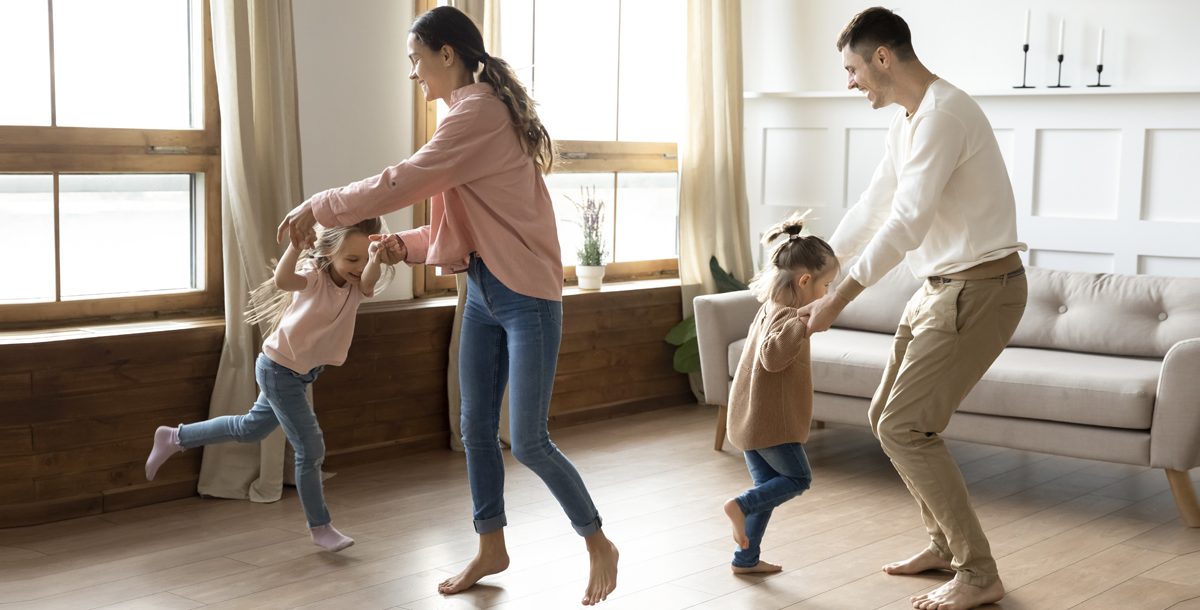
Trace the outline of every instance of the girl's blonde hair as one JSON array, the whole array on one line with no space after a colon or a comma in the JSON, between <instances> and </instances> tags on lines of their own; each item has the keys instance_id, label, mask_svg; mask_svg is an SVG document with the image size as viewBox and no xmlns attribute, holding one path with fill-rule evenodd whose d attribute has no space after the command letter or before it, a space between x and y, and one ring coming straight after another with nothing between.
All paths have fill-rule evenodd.
<instances>
[{"instance_id":1,"label":"girl's blonde hair","mask_svg":"<svg viewBox=\"0 0 1200 610\"><path fill-rule=\"evenodd\" d=\"M319 228L318 235L313 247L302 251L298 259L297 269L311 263L320 272L328 272L333 257L342 247L348 235L356 233L366 235L377 234L383 232L383 224L380 218L376 217L349 226L339 227ZM293 301L293 292L278 289L273 276L276 260L269 266L272 276L250 292L249 299L249 307L244 320L250 325L265 324L267 328L264 337L274 333L280 323L285 312ZM389 266L385 275L389 276L395 271Z\"/></svg>"},{"instance_id":2,"label":"girl's blonde hair","mask_svg":"<svg viewBox=\"0 0 1200 610\"><path fill-rule=\"evenodd\" d=\"M505 104L524 151L532 157L535 164L542 173L549 173L554 163L554 147L550 137L536 111L534 101L507 62L486 52L482 35L475 23L463 12L451 6L439 6L417 17L409 30L422 44L436 51L447 45L453 47L467 70L473 74L478 73L479 81L490 84L498 98Z\"/></svg>"},{"instance_id":3,"label":"girl's blonde hair","mask_svg":"<svg viewBox=\"0 0 1200 610\"><path fill-rule=\"evenodd\" d=\"M798 273L808 272L815 276L821 274L831 265L839 265L838 260L831 246L819 237L811 235L805 236L801 235L808 212L796 214L767 229L762 240L763 245L769 245L779 237L787 235L786 239L775 247L764 267L751 281L749 289L759 302L771 301L781 305L796 306L800 296L796 293L795 278Z\"/></svg>"}]
</instances>

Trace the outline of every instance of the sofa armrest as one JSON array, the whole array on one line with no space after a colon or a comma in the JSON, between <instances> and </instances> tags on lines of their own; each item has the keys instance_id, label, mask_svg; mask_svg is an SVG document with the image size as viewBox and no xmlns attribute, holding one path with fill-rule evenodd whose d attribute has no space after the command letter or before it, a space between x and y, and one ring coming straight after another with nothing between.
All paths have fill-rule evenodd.
<instances>
[{"instance_id":1,"label":"sofa armrest","mask_svg":"<svg viewBox=\"0 0 1200 610\"><path fill-rule=\"evenodd\" d=\"M727 405L731 372L728 366L728 349L730 344L746 336L760 304L749 291L743 291L697 296L693 303L705 398L709 404Z\"/></svg>"},{"instance_id":2,"label":"sofa armrest","mask_svg":"<svg viewBox=\"0 0 1200 610\"><path fill-rule=\"evenodd\" d=\"M1186 471L1200 464L1200 337L1181 341L1172 346L1164 358L1157 391L1151 430L1150 462L1152 467Z\"/></svg>"}]
</instances>

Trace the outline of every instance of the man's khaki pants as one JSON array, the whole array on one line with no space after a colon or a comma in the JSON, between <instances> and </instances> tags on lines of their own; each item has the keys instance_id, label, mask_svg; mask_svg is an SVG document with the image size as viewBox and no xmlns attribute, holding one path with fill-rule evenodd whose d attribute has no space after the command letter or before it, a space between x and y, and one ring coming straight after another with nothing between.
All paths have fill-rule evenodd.
<instances>
[{"instance_id":1,"label":"man's khaki pants","mask_svg":"<svg viewBox=\"0 0 1200 610\"><path fill-rule=\"evenodd\" d=\"M907 304L896 333L891 356L869 411L871 428L920 507L925 526L931 538L930 551L951 562L957 580L976 586L988 586L999 578L986 536L970 503L962 474L940 436L955 410L1008 343L1024 312L1027 293L1026 276L1021 275L980 280L927 280Z\"/></svg>"}]
</instances>

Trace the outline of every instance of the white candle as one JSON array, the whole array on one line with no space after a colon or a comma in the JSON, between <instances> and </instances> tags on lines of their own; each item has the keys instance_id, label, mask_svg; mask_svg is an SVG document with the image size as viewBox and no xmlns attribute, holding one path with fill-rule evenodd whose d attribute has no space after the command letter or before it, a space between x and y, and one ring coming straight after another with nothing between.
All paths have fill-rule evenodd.
<instances>
[{"instance_id":1,"label":"white candle","mask_svg":"<svg viewBox=\"0 0 1200 610\"><path fill-rule=\"evenodd\" d=\"M1027 9L1025 17L1024 34L1023 44L1028 46L1029 42L1030 26L1031 13L1030 9Z\"/></svg>"},{"instance_id":2,"label":"white candle","mask_svg":"<svg viewBox=\"0 0 1200 610\"><path fill-rule=\"evenodd\" d=\"M1104 37L1105 31L1103 27L1101 27L1099 35L1099 39L1097 49L1097 59L1096 61L1097 65L1103 65L1103 59Z\"/></svg>"},{"instance_id":3,"label":"white candle","mask_svg":"<svg viewBox=\"0 0 1200 610\"><path fill-rule=\"evenodd\" d=\"M1057 55L1063 55L1064 42L1065 24L1065 18L1060 20L1059 37Z\"/></svg>"}]
</instances>

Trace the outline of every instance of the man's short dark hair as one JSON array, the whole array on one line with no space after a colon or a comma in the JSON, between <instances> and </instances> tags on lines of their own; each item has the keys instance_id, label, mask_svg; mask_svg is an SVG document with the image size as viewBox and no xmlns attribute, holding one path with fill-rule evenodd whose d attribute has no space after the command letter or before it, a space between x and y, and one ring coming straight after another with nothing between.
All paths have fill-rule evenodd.
<instances>
[{"instance_id":1,"label":"man's short dark hair","mask_svg":"<svg viewBox=\"0 0 1200 610\"><path fill-rule=\"evenodd\" d=\"M888 47L901 61L908 61L916 57L911 41L911 33L908 25L902 18L890 10L882 7L871 7L854 16L841 32L835 44L839 52L848 46L860 56L867 57L880 46Z\"/></svg>"}]
</instances>

